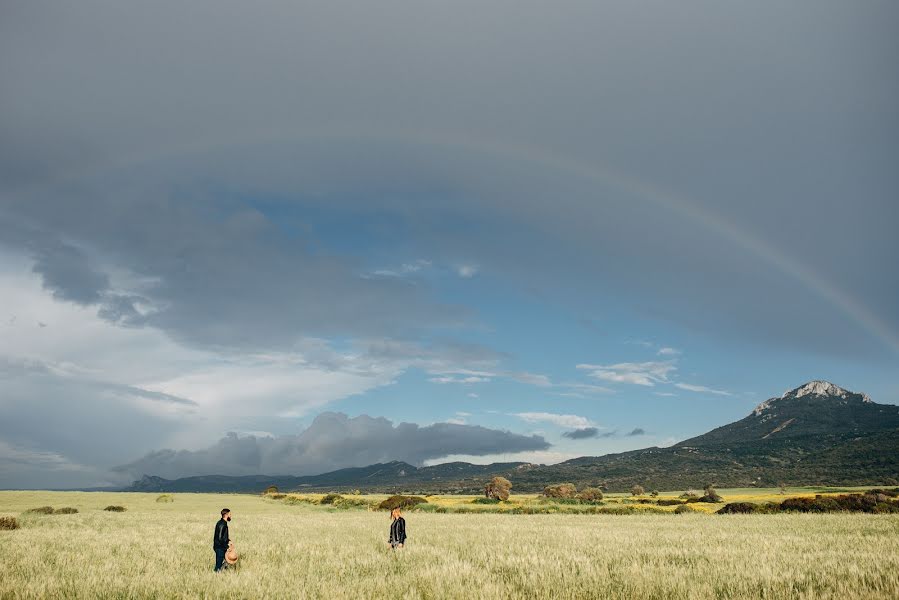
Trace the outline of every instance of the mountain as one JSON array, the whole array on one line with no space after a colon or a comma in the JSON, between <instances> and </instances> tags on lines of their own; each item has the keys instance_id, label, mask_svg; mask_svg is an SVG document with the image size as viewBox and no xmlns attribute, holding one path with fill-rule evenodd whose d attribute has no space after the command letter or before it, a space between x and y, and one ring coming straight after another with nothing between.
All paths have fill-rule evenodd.
<instances>
[{"instance_id":1,"label":"mountain","mask_svg":"<svg viewBox=\"0 0 899 600\"><path fill-rule=\"evenodd\" d=\"M172 480L147 475L132 484L126 491L161 492L257 492L273 484L282 490L333 490L362 489L368 491L402 491L411 487L418 489L433 489L464 484L482 487L484 478L499 472L512 472L528 465L524 463L496 463L488 465L477 465L461 462L446 463L428 467L416 467L400 460L357 468L347 468L314 476L269 476L265 475L237 476L214 475L189 477Z\"/></svg>"},{"instance_id":2,"label":"mountain","mask_svg":"<svg viewBox=\"0 0 899 600\"><path fill-rule=\"evenodd\" d=\"M751 443L769 439L800 438L807 436L839 436L887 431L899 427L899 406L875 404L867 395L850 392L826 381L812 381L798 388L788 391L778 398L772 398L759 404L751 414L739 421L720 427L700 436L681 442L677 446L690 447Z\"/></svg>"},{"instance_id":3,"label":"mountain","mask_svg":"<svg viewBox=\"0 0 899 600\"><path fill-rule=\"evenodd\" d=\"M490 476L500 475L509 478L518 492L540 491L547 485L564 482L605 487L618 492L638 483L648 489L677 489L700 488L709 483L731 487L794 485L845 485L892 484L899 478L899 406L877 404L865 395L851 392L826 381L813 381L761 403L745 418L666 448L655 447L596 457L581 457L554 465L532 465L524 463L499 463L480 465L458 462L418 468L400 461L347 469L311 476L206 476L167 480L147 475L127 489L134 491L182 491L257 492L272 484L283 490L335 491L356 489L371 492L479 493Z\"/></svg>"}]
</instances>

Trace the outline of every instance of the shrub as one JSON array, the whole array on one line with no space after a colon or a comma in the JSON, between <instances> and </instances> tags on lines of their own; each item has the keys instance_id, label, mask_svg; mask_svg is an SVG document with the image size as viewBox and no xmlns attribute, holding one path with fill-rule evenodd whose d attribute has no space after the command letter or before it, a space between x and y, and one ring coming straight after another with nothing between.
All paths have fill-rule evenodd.
<instances>
[{"instance_id":1,"label":"shrub","mask_svg":"<svg viewBox=\"0 0 899 600\"><path fill-rule=\"evenodd\" d=\"M341 497L340 499L334 501L334 506L338 508L344 509L355 508L368 507L371 505L366 500L359 498Z\"/></svg>"},{"instance_id":2,"label":"shrub","mask_svg":"<svg viewBox=\"0 0 899 600\"><path fill-rule=\"evenodd\" d=\"M287 495L282 493L277 493L275 494L270 494L269 496L271 499L278 500L284 499Z\"/></svg>"},{"instance_id":3,"label":"shrub","mask_svg":"<svg viewBox=\"0 0 899 600\"><path fill-rule=\"evenodd\" d=\"M691 498L699 498L699 494L692 490L687 490L678 497L681 499L688 500Z\"/></svg>"},{"instance_id":4,"label":"shrub","mask_svg":"<svg viewBox=\"0 0 899 600\"><path fill-rule=\"evenodd\" d=\"M0 530L14 530L19 528L20 526L16 518L9 516L0 517Z\"/></svg>"},{"instance_id":5,"label":"shrub","mask_svg":"<svg viewBox=\"0 0 899 600\"><path fill-rule=\"evenodd\" d=\"M159 496L154 500L158 503L170 503L174 502L174 498L172 495L168 494L163 494Z\"/></svg>"},{"instance_id":6,"label":"shrub","mask_svg":"<svg viewBox=\"0 0 899 600\"><path fill-rule=\"evenodd\" d=\"M640 496L644 494L645 492L643 487L639 485L634 485L631 489L631 495L636 496Z\"/></svg>"},{"instance_id":7,"label":"shrub","mask_svg":"<svg viewBox=\"0 0 899 600\"><path fill-rule=\"evenodd\" d=\"M361 491L358 489L354 489L351 493L351 495L361 495Z\"/></svg>"},{"instance_id":8,"label":"shrub","mask_svg":"<svg viewBox=\"0 0 899 600\"><path fill-rule=\"evenodd\" d=\"M79 512L77 508L71 507L63 507L58 509L55 509L53 514L75 514Z\"/></svg>"},{"instance_id":9,"label":"shrub","mask_svg":"<svg viewBox=\"0 0 899 600\"><path fill-rule=\"evenodd\" d=\"M658 497L659 495L659 491L657 490L651 490L650 492L650 496L654 498Z\"/></svg>"},{"instance_id":10,"label":"shrub","mask_svg":"<svg viewBox=\"0 0 899 600\"><path fill-rule=\"evenodd\" d=\"M127 509L123 506L117 505L112 505L108 506L103 509L104 511L113 512L125 512L126 510Z\"/></svg>"},{"instance_id":11,"label":"shrub","mask_svg":"<svg viewBox=\"0 0 899 600\"><path fill-rule=\"evenodd\" d=\"M753 503L745 502L736 502L727 504L716 512L718 514L749 514L759 512L759 506Z\"/></svg>"},{"instance_id":12,"label":"shrub","mask_svg":"<svg viewBox=\"0 0 899 600\"><path fill-rule=\"evenodd\" d=\"M379 504L377 508L384 510L392 510L396 508L407 508L412 507L418 504L428 503L424 498L416 496L411 496L395 495L386 499Z\"/></svg>"},{"instance_id":13,"label":"shrub","mask_svg":"<svg viewBox=\"0 0 899 600\"><path fill-rule=\"evenodd\" d=\"M699 502L712 503L718 503L723 502L723 498L719 495L711 484L705 488L703 497L699 498Z\"/></svg>"},{"instance_id":14,"label":"shrub","mask_svg":"<svg viewBox=\"0 0 899 600\"><path fill-rule=\"evenodd\" d=\"M476 498L472 500L472 504L497 504L501 501L496 498L485 497L483 498Z\"/></svg>"},{"instance_id":15,"label":"shrub","mask_svg":"<svg viewBox=\"0 0 899 600\"><path fill-rule=\"evenodd\" d=\"M275 494L279 493L279 489L278 487L274 485L269 485L262 494L268 495L271 494Z\"/></svg>"},{"instance_id":16,"label":"shrub","mask_svg":"<svg viewBox=\"0 0 899 600\"><path fill-rule=\"evenodd\" d=\"M577 493L576 487L573 484L567 483L557 485L544 487L543 496L549 498L559 498L572 499L576 497Z\"/></svg>"},{"instance_id":17,"label":"shrub","mask_svg":"<svg viewBox=\"0 0 899 600\"><path fill-rule=\"evenodd\" d=\"M322 505L333 505L344 499L340 494L333 493L329 493L320 499L318 503Z\"/></svg>"},{"instance_id":18,"label":"shrub","mask_svg":"<svg viewBox=\"0 0 899 600\"><path fill-rule=\"evenodd\" d=\"M54 513L54 509L50 506L41 506L43 507L38 507L26 510L25 512L31 514L36 514L51 515Z\"/></svg>"},{"instance_id":19,"label":"shrub","mask_svg":"<svg viewBox=\"0 0 899 600\"><path fill-rule=\"evenodd\" d=\"M485 487L485 497L488 498L504 501L508 500L512 486L511 482L507 478L496 476Z\"/></svg>"},{"instance_id":20,"label":"shrub","mask_svg":"<svg viewBox=\"0 0 899 600\"><path fill-rule=\"evenodd\" d=\"M592 487L586 487L579 492L577 496L578 499L585 502L595 502L603 500L603 495L602 491L598 488Z\"/></svg>"},{"instance_id":21,"label":"shrub","mask_svg":"<svg viewBox=\"0 0 899 600\"><path fill-rule=\"evenodd\" d=\"M680 505L685 504L685 501L676 499L661 499L656 502L660 506L665 506Z\"/></svg>"},{"instance_id":22,"label":"shrub","mask_svg":"<svg viewBox=\"0 0 899 600\"><path fill-rule=\"evenodd\" d=\"M685 504L678 506L674 511L675 514L691 513L696 512L694 509Z\"/></svg>"}]
</instances>

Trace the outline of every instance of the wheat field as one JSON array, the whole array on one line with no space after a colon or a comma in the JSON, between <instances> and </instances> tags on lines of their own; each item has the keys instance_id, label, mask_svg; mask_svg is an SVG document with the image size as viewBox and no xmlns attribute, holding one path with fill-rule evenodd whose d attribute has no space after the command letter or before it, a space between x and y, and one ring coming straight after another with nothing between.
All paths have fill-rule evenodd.
<instances>
[{"instance_id":1,"label":"wheat field","mask_svg":"<svg viewBox=\"0 0 899 600\"><path fill-rule=\"evenodd\" d=\"M16 516L20 529L0 532L0 598L644 598L648 599L759 598L899 598L899 517L890 515L712 515L706 514L546 515L407 513L408 547L395 553L386 548L389 520L385 512L331 509L307 504L294 505L250 495L176 494L172 503L158 503L156 494L57 492L0 492L0 515ZM231 535L242 558L237 569L213 574L212 530L223 505L232 509ZM23 512L41 505L78 508L78 514L34 515ZM101 510L108 505L125 505L127 512L114 513Z\"/></svg>"}]
</instances>

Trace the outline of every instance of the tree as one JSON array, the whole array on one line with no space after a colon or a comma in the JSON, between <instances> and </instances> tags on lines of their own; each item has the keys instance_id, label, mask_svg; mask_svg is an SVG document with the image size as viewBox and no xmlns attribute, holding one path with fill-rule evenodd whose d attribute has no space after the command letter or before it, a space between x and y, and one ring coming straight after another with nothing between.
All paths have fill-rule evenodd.
<instances>
[{"instance_id":1,"label":"tree","mask_svg":"<svg viewBox=\"0 0 899 600\"><path fill-rule=\"evenodd\" d=\"M722 502L723 498L719 495L715 489L713 483L706 486L704 492L704 496L701 497L699 501L702 502L713 503Z\"/></svg>"},{"instance_id":2,"label":"tree","mask_svg":"<svg viewBox=\"0 0 899 600\"><path fill-rule=\"evenodd\" d=\"M271 485L266 488L264 494L275 494L279 493L279 491L278 487L274 485Z\"/></svg>"},{"instance_id":3,"label":"tree","mask_svg":"<svg viewBox=\"0 0 899 600\"><path fill-rule=\"evenodd\" d=\"M634 485L631 489L631 495L635 496L639 496L644 495L645 491L643 487L639 485Z\"/></svg>"},{"instance_id":4,"label":"tree","mask_svg":"<svg viewBox=\"0 0 899 600\"><path fill-rule=\"evenodd\" d=\"M654 490L650 491L650 496L654 498L658 497L659 495L659 494L658 490Z\"/></svg>"},{"instance_id":5,"label":"tree","mask_svg":"<svg viewBox=\"0 0 899 600\"><path fill-rule=\"evenodd\" d=\"M504 501L508 500L512 486L512 484L508 479L498 476L492 479L485 487L485 496L488 498Z\"/></svg>"},{"instance_id":6,"label":"tree","mask_svg":"<svg viewBox=\"0 0 899 600\"><path fill-rule=\"evenodd\" d=\"M585 502L595 502L599 501L603 499L603 494L601 490L595 487L586 487L579 492L577 496L578 499Z\"/></svg>"},{"instance_id":7,"label":"tree","mask_svg":"<svg viewBox=\"0 0 899 600\"><path fill-rule=\"evenodd\" d=\"M559 498L568 499L575 498L577 494L577 489L573 484L567 483L545 487L543 494L545 497L552 498Z\"/></svg>"}]
</instances>

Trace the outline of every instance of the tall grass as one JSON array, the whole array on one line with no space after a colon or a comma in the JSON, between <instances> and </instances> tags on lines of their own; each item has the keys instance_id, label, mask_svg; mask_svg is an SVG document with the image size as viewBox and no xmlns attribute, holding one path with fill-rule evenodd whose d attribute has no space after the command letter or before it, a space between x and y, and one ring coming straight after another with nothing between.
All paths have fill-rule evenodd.
<instances>
[{"instance_id":1,"label":"tall grass","mask_svg":"<svg viewBox=\"0 0 899 600\"><path fill-rule=\"evenodd\" d=\"M155 494L0 492L0 514L18 517L21 529L0 532L0 598L134 598L157 597L198 598L656 598L899 598L899 517L890 515L752 515L662 514L618 516L407 513L408 545L397 553L387 549L389 520L385 512L341 510L306 503L287 504L254 496L178 494L174 503L157 503ZM231 536L241 554L239 569L213 574L212 530L222 506L232 508ZM74 506L80 511L63 519L25 513L26 508L44 504ZM127 513L115 514L101 510L109 504L127 505Z\"/></svg>"}]
</instances>

